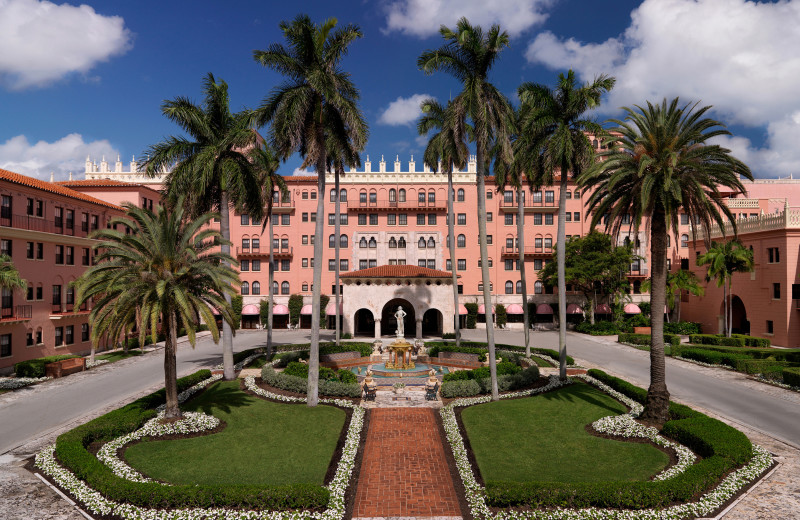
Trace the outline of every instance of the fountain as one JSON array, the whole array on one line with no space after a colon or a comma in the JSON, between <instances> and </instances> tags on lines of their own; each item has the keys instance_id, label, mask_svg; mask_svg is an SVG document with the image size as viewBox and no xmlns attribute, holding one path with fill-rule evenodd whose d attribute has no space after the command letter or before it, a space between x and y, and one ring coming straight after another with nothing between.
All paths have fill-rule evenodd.
<instances>
[{"instance_id":1,"label":"fountain","mask_svg":"<svg viewBox=\"0 0 800 520\"><path fill-rule=\"evenodd\" d=\"M407 370L416 368L411 356L412 344L408 342L404 339L404 318L406 314L401 305L398 308L394 315L397 319L396 339L388 345L389 355L389 359L385 364L386 368L397 370Z\"/></svg>"}]
</instances>

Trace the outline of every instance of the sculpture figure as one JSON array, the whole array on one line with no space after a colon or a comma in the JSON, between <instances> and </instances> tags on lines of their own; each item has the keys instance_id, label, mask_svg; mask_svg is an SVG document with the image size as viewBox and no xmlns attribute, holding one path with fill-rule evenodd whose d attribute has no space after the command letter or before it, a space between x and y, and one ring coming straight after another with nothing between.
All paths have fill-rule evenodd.
<instances>
[{"instance_id":1,"label":"sculpture figure","mask_svg":"<svg viewBox=\"0 0 800 520\"><path fill-rule=\"evenodd\" d=\"M403 310L402 306L398 306L397 311L393 314L397 320L397 329L396 331L397 337L401 338L404 337L404 317L406 316L406 312Z\"/></svg>"}]
</instances>

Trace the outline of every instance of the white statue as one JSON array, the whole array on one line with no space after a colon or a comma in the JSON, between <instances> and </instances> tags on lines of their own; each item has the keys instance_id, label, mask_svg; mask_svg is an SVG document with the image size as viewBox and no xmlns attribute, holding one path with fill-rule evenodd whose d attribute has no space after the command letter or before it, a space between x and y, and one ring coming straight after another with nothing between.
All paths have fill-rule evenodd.
<instances>
[{"instance_id":1,"label":"white statue","mask_svg":"<svg viewBox=\"0 0 800 520\"><path fill-rule=\"evenodd\" d=\"M406 312L403 310L402 306L398 306L397 310L394 315L397 320L397 329L396 331L397 337L401 338L404 337L404 317L406 316Z\"/></svg>"}]
</instances>

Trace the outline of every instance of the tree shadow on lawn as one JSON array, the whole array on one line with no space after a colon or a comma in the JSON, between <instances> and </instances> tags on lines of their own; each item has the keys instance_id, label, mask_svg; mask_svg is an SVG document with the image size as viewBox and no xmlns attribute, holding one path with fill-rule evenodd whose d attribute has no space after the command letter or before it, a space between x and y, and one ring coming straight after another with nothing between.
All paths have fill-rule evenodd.
<instances>
[{"instance_id":1,"label":"tree shadow on lawn","mask_svg":"<svg viewBox=\"0 0 800 520\"><path fill-rule=\"evenodd\" d=\"M562 401L574 403L579 400L609 411L612 415L620 415L620 410L597 398L597 392L603 392L585 383L575 383L572 385L568 386L569 392L561 391L557 391L547 392L536 397L550 401ZM623 407L628 408L625 406L620 403Z\"/></svg>"},{"instance_id":2,"label":"tree shadow on lawn","mask_svg":"<svg viewBox=\"0 0 800 520\"><path fill-rule=\"evenodd\" d=\"M197 410L209 415L213 415L215 411L230 413L233 408L237 408L253 404L257 399L243 392L240 388L229 385L223 385L218 382L205 389L204 392L188 402L185 408L189 410Z\"/></svg>"}]
</instances>

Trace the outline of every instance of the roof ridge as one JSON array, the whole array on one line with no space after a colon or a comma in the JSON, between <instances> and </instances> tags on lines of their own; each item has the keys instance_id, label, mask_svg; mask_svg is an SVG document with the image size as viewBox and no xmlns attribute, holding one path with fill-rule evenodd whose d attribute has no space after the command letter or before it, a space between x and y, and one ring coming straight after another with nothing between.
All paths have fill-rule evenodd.
<instances>
[{"instance_id":1,"label":"roof ridge","mask_svg":"<svg viewBox=\"0 0 800 520\"><path fill-rule=\"evenodd\" d=\"M121 207L91 196L54 182L53 183L45 181L29 176L10 171L0 168L0 180L6 180L13 183L38 189L48 192L91 203L122 211L125 210Z\"/></svg>"}]
</instances>

